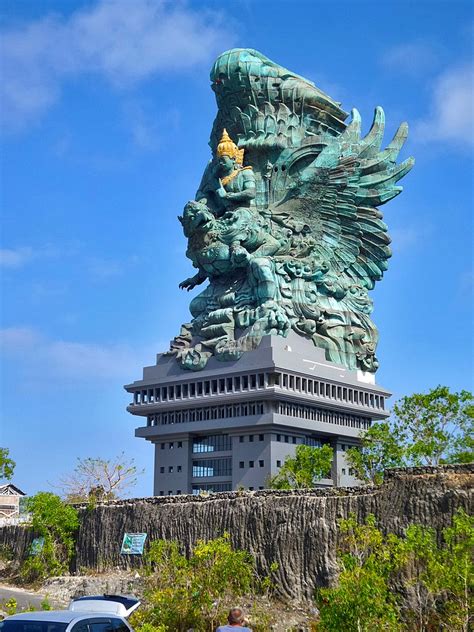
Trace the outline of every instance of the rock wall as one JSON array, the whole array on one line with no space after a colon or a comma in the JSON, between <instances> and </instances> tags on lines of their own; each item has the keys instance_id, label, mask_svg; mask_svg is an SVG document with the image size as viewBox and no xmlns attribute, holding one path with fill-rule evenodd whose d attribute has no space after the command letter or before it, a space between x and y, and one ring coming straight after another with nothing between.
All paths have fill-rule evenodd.
<instances>
[{"instance_id":1,"label":"rock wall","mask_svg":"<svg viewBox=\"0 0 474 632\"><path fill-rule=\"evenodd\" d=\"M379 525L384 530L401 534L408 524L417 523L435 528L439 532L451 523L454 512L461 507L472 513L474 465L427 468L394 469L386 473L384 485L373 488L342 488L306 491L280 491L232 492L204 497L178 496L137 499L104 503L94 509L80 508L81 524L78 535L74 570L89 568L103 570L113 567L126 568L140 565L142 559L137 556L120 556L120 547L124 532L147 532L149 540L161 538L178 540L187 552L198 539L208 540L228 531L235 547L250 550L261 572L268 572L271 562L277 562L276 585L280 596L289 599L312 598L315 587L329 583L336 573L337 520L354 513L361 522L371 513L375 514ZM17 557L23 556L29 539L18 526L0 529L0 543L13 543Z\"/></svg>"}]
</instances>

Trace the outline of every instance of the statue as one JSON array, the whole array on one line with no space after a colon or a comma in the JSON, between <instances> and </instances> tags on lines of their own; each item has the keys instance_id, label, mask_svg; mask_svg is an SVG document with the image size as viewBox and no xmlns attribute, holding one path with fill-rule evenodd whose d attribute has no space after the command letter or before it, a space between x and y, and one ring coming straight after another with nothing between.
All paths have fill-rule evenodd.
<instances>
[{"instance_id":1,"label":"statue","mask_svg":"<svg viewBox=\"0 0 474 632\"><path fill-rule=\"evenodd\" d=\"M346 125L347 112L312 83L278 65L253 49L231 49L218 57L211 72L212 87L216 95L218 110L209 141L214 156L206 167L195 200L187 204L180 220L189 243L186 254L198 272L179 285L188 291L208 280L208 286L190 302L192 321L182 326L180 334L172 341L169 353L174 354L183 368L201 370L212 355L220 360L237 359L247 350L256 348L265 334L286 336L291 329L325 350L327 360L373 374L379 365L375 353L379 334L370 317L373 305L368 293L382 277L391 254L387 229L378 207L399 194L403 188L396 184L414 165L412 157L397 166L396 160L407 136L407 123L403 123L386 149L381 148L384 130L384 112L377 106L371 130L362 139L360 114L354 108L350 124Z\"/></svg>"}]
</instances>

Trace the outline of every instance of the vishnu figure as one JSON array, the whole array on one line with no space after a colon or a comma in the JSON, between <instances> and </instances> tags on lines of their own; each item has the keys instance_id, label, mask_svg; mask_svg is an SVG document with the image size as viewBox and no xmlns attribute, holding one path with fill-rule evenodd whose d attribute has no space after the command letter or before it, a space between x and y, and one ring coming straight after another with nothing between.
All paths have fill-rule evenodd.
<instances>
[{"instance_id":1,"label":"vishnu figure","mask_svg":"<svg viewBox=\"0 0 474 632\"><path fill-rule=\"evenodd\" d=\"M251 166L243 166L244 150L238 148L224 129L216 151L216 158L206 170L195 201L188 204L182 220L186 236L190 237L196 225L202 225L206 210L213 214L219 227L220 239L228 248L228 264L231 269L248 268L249 280L253 287L259 304L276 299L276 284L272 261L269 257L277 252L281 246L280 241L269 233L262 216L258 212L253 203L256 196L255 176ZM223 269L222 250L211 247L199 253L195 262L200 271L193 277L181 283L180 287L190 289L203 282L209 275L214 276L218 273L228 273L229 269Z\"/></svg>"}]
</instances>

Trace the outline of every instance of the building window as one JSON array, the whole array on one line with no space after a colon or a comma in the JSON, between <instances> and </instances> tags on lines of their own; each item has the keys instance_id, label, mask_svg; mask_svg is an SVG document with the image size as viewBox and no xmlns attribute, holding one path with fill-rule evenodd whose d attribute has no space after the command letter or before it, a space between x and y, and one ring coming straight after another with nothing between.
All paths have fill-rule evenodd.
<instances>
[{"instance_id":1,"label":"building window","mask_svg":"<svg viewBox=\"0 0 474 632\"><path fill-rule=\"evenodd\" d=\"M169 444L169 449L173 449L174 448L174 444L175 443L171 442Z\"/></svg>"},{"instance_id":2,"label":"building window","mask_svg":"<svg viewBox=\"0 0 474 632\"><path fill-rule=\"evenodd\" d=\"M257 489L262 490L265 488L263 486L258 486L260 487Z\"/></svg>"},{"instance_id":3,"label":"building window","mask_svg":"<svg viewBox=\"0 0 474 632\"><path fill-rule=\"evenodd\" d=\"M183 444L182 441L178 441L177 443L177 447L180 448L182 448Z\"/></svg>"},{"instance_id":4,"label":"building window","mask_svg":"<svg viewBox=\"0 0 474 632\"><path fill-rule=\"evenodd\" d=\"M259 460L259 467L264 467L264 460Z\"/></svg>"},{"instance_id":5,"label":"building window","mask_svg":"<svg viewBox=\"0 0 474 632\"><path fill-rule=\"evenodd\" d=\"M231 491L232 486L230 482L228 483L221 483L201 484L192 486L192 494L197 495L203 492L207 492L207 493Z\"/></svg>"},{"instance_id":6,"label":"building window","mask_svg":"<svg viewBox=\"0 0 474 632\"><path fill-rule=\"evenodd\" d=\"M276 436L276 441L279 442L281 441L281 436L282 435L278 434Z\"/></svg>"},{"instance_id":7,"label":"building window","mask_svg":"<svg viewBox=\"0 0 474 632\"><path fill-rule=\"evenodd\" d=\"M239 464L239 468L242 469L244 468L244 461L240 461Z\"/></svg>"},{"instance_id":8,"label":"building window","mask_svg":"<svg viewBox=\"0 0 474 632\"><path fill-rule=\"evenodd\" d=\"M168 471L169 473L173 473L173 466L169 466L168 469Z\"/></svg>"},{"instance_id":9,"label":"building window","mask_svg":"<svg viewBox=\"0 0 474 632\"><path fill-rule=\"evenodd\" d=\"M351 466L351 468L349 468L349 475L352 476L354 475L354 470Z\"/></svg>"},{"instance_id":10,"label":"building window","mask_svg":"<svg viewBox=\"0 0 474 632\"><path fill-rule=\"evenodd\" d=\"M345 475L346 473L346 469L344 468L342 468L342 475Z\"/></svg>"},{"instance_id":11,"label":"building window","mask_svg":"<svg viewBox=\"0 0 474 632\"><path fill-rule=\"evenodd\" d=\"M247 489L249 489L249 491L254 491L254 488L255 487L251 486Z\"/></svg>"},{"instance_id":12,"label":"building window","mask_svg":"<svg viewBox=\"0 0 474 632\"><path fill-rule=\"evenodd\" d=\"M160 473L164 473L165 472L165 468L163 467L164 466L160 467Z\"/></svg>"},{"instance_id":13,"label":"building window","mask_svg":"<svg viewBox=\"0 0 474 632\"><path fill-rule=\"evenodd\" d=\"M177 467L177 472L181 472L182 471L182 467L183 466L179 465Z\"/></svg>"},{"instance_id":14,"label":"building window","mask_svg":"<svg viewBox=\"0 0 474 632\"><path fill-rule=\"evenodd\" d=\"M289 436L285 435L284 438L285 443L289 443Z\"/></svg>"},{"instance_id":15,"label":"building window","mask_svg":"<svg viewBox=\"0 0 474 632\"><path fill-rule=\"evenodd\" d=\"M181 495L181 490L177 490L177 494L180 495Z\"/></svg>"},{"instance_id":16,"label":"building window","mask_svg":"<svg viewBox=\"0 0 474 632\"><path fill-rule=\"evenodd\" d=\"M280 468L281 466L281 460L277 460L276 463L277 468Z\"/></svg>"},{"instance_id":17,"label":"building window","mask_svg":"<svg viewBox=\"0 0 474 632\"><path fill-rule=\"evenodd\" d=\"M254 466L254 461L249 461L249 468L253 468Z\"/></svg>"},{"instance_id":18,"label":"building window","mask_svg":"<svg viewBox=\"0 0 474 632\"><path fill-rule=\"evenodd\" d=\"M223 458L221 459L206 459L194 461L192 463L192 476L197 477L232 476L232 458Z\"/></svg>"},{"instance_id":19,"label":"building window","mask_svg":"<svg viewBox=\"0 0 474 632\"><path fill-rule=\"evenodd\" d=\"M242 443L244 442L244 436L239 436L239 442Z\"/></svg>"},{"instance_id":20,"label":"building window","mask_svg":"<svg viewBox=\"0 0 474 632\"><path fill-rule=\"evenodd\" d=\"M160 446L162 450L165 449L165 443L161 443L161 445Z\"/></svg>"},{"instance_id":21,"label":"building window","mask_svg":"<svg viewBox=\"0 0 474 632\"><path fill-rule=\"evenodd\" d=\"M264 441L264 436L265 435L261 434L259 436L259 441Z\"/></svg>"},{"instance_id":22,"label":"building window","mask_svg":"<svg viewBox=\"0 0 474 632\"><path fill-rule=\"evenodd\" d=\"M172 490L169 490L168 493L169 496L172 495Z\"/></svg>"},{"instance_id":23,"label":"building window","mask_svg":"<svg viewBox=\"0 0 474 632\"><path fill-rule=\"evenodd\" d=\"M249 442L253 442L254 440L254 435L249 435Z\"/></svg>"},{"instance_id":24,"label":"building window","mask_svg":"<svg viewBox=\"0 0 474 632\"><path fill-rule=\"evenodd\" d=\"M293 436L292 439L292 443L295 444L297 443L297 437Z\"/></svg>"},{"instance_id":25,"label":"building window","mask_svg":"<svg viewBox=\"0 0 474 632\"><path fill-rule=\"evenodd\" d=\"M230 435L221 434L219 435L211 435L193 438L193 447L192 449L193 453L201 453L219 451L230 451L232 448L232 443Z\"/></svg>"},{"instance_id":26,"label":"building window","mask_svg":"<svg viewBox=\"0 0 474 632\"><path fill-rule=\"evenodd\" d=\"M159 495L162 496L164 495L164 491L162 490L160 490Z\"/></svg>"}]
</instances>

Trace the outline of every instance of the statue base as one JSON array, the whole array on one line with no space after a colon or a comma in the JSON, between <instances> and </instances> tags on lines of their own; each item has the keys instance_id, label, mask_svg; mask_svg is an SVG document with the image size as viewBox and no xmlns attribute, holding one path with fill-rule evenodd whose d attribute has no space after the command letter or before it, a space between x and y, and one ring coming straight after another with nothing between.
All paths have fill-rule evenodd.
<instances>
[{"instance_id":1,"label":"statue base","mask_svg":"<svg viewBox=\"0 0 474 632\"><path fill-rule=\"evenodd\" d=\"M134 397L127 410L145 421L134 434L153 443L155 450L154 495L163 495L226 491L242 488L253 490L264 489L269 478L277 474L287 457L294 454L297 445L304 444L314 446L328 444L333 447L334 455L331 478L320 480L320 486L354 486L358 483L345 459L346 448L358 445L361 431L368 429L373 421L389 417L384 404L391 393L376 385L373 374L350 370L325 360L324 350L315 347L311 342L292 332L287 337L265 336L255 350L247 352L238 360L221 362L213 356L202 371L192 372L180 368L175 357L158 353L156 365L143 368L143 379L124 387Z\"/></svg>"}]
</instances>

